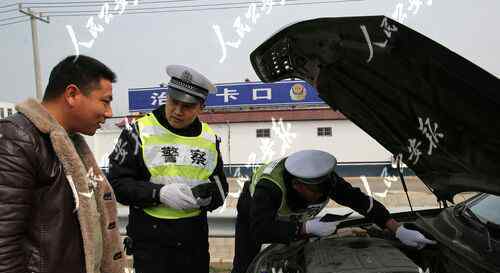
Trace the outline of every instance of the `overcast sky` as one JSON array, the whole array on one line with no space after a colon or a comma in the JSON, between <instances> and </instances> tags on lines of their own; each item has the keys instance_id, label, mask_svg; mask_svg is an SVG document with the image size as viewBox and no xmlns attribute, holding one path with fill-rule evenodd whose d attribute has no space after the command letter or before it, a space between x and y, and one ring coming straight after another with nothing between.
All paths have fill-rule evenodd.
<instances>
[{"instance_id":1,"label":"overcast sky","mask_svg":"<svg viewBox=\"0 0 500 273\"><path fill-rule=\"evenodd\" d=\"M268 15L261 11L259 3L256 11L261 14L254 24L245 17L248 8L237 9L149 14L129 14L117 15L107 24L94 15L95 23L103 24L104 30L98 34L91 49L80 46L81 53L97 58L116 72L119 81L114 85L114 115L122 115L128 112L127 88L150 87L169 81L164 68L169 64L180 64L191 66L204 74L215 83L239 82L247 78L258 81L249 61L249 53L275 32L285 25L302 20L323 17L375 15L391 15L399 3L407 10L412 0L373 0L290 6L280 6L280 0L276 0ZM500 35L498 30L500 1L492 0L434 0L430 6L426 4L428 0L422 0L423 4L414 16L412 11L405 10L408 16L403 23L437 41L498 77L500 76ZM0 61L0 81L1 85L0 100L15 103L35 95L35 90L31 33L29 22L0 27ZM86 42L93 38L85 27L90 15L81 17L52 17L50 24L38 22L40 58L43 86L45 88L51 68L64 57L76 53L66 25L72 26L79 41ZM232 25L238 16L252 29L245 33L238 48L227 47L227 57L221 64L222 49L213 26L218 24L225 41L236 41L239 37ZM245 0L219 0L187 1L180 3L167 3L156 6L189 5L237 2ZM1 19L18 16L18 12L2 13L6 8L0 8L0 24L8 22ZM151 6L140 0L137 6L132 6L134 0L130 0L126 10ZM100 6L83 8L99 14ZM0 0L0 6L19 2L8 0ZM61 0L40 1L29 2L73 2ZM292 0L283 0L288 4L299 2ZM301 1L300 3L326 0ZM248 2L239 6L249 7ZM77 10L77 8L65 8L65 10ZM48 9L38 8L43 11Z\"/></svg>"}]
</instances>

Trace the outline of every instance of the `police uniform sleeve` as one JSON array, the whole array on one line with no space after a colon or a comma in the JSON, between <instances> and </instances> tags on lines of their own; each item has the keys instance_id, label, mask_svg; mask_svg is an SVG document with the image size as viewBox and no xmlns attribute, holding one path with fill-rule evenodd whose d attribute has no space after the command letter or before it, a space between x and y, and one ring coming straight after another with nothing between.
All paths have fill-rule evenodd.
<instances>
[{"instance_id":1,"label":"police uniform sleeve","mask_svg":"<svg viewBox=\"0 0 500 273\"><path fill-rule=\"evenodd\" d=\"M260 243L289 243L298 237L299 225L296 223L278 220L277 215L281 203L282 195L282 191L273 183L259 182L256 186L250 210L250 230L255 239Z\"/></svg>"},{"instance_id":2,"label":"police uniform sleeve","mask_svg":"<svg viewBox=\"0 0 500 273\"><path fill-rule=\"evenodd\" d=\"M228 194L228 184L227 179L224 172L223 165L223 161L222 156L220 150L220 145L221 141L218 136L216 139L217 160L217 164L215 169L213 173L209 178L213 186L211 189L211 193L212 199L210 204L205 208L209 211L212 211L222 206ZM223 197L217 184L219 182L222 187L223 193Z\"/></svg>"},{"instance_id":3,"label":"police uniform sleeve","mask_svg":"<svg viewBox=\"0 0 500 273\"><path fill-rule=\"evenodd\" d=\"M338 204L349 207L375 223L381 228L385 228L385 223L390 219L390 215L388 211L380 202L365 194L358 188L353 186L335 173L334 171L332 175L334 187L329 197L338 203Z\"/></svg>"},{"instance_id":4,"label":"police uniform sleeve","mask_svg":"<svg viewBox=\"0 0 500 273\"><path fill-rule=\"evenodd\" d=\"M137 132L136 123L129 128L125 128L122 132L114 149L109 158L109 170L108 179L114 190L118 202L127 205L142 207L147 207L159 205L159 191L162 186L149 182L151 176L144 163L142 156L142 150Z\"/></svg>"}]
</instances>

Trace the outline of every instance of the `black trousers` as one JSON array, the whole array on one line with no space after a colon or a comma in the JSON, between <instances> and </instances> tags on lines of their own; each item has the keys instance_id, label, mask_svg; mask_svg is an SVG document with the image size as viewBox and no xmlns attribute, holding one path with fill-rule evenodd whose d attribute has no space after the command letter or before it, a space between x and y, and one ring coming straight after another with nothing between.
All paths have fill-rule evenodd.
<instances>
[{"instance_id":1,"label":"black trousers","mask_svg":"<svg viewBox=\"0 0 500 273\"><path fill-rule=\"evenodd\" d=\"M256 241L250 230L250 218L251 196L249 190L250 182L246 182L237 203L237 216L235 230L235 255L233 259L233 266L232 273L245 273L256 255L260 252L261 244Z\"/></svg>"},{"instance_id":2,"label":"black trousers","mask_svg":"<svg viewBox=\"0 0 500 273\"><path fill-rule=\"evenodd\" d=\"M134 257L134 268L136 273L177 273L196 272L209 273L209 253L207 248L187 247L165 247L157 246L153 244L148 245L134 250L133 259Z\"/></svg>"},{"instance_id":3,"label":"black trousers","mask_svg":"<svg viewBox=\"0 0 500 273\"><path fill-rule=\"evenodd\" d=\"M209 273L209 268L210 260L208 238L208 226L206 212L199 216L174 220L167 220L155 218L146 214L140 209L130 207L129 223L127 230L128 235L132 240L132 253L134 261L134 268L136 273L179 273L192 272Z\"/></svg>"}]
</instances>

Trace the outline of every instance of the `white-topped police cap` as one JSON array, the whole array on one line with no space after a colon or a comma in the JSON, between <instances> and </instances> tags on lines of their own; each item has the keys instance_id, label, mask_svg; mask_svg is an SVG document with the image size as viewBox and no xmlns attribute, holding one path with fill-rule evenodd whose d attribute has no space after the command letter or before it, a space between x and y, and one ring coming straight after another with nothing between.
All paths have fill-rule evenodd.
<instances>
[{"instance_id":1,"label":"white-topped police cap","mask_svg":"<svg viewBox=\"0 0 500 273\"><path fill-rule=\"evenodd\" d=\"M171 78L168 84L168 92L169 96L177 100L188 103L196 103L205 101L209 93L215 93L216 88L205 76L193 69L182 65L170 65L166 67L166 72Z\"/></svg>"},{"instance_id":2,"label":"white-topped police cap","mask_svg":"<svg viewBox=\"0 0 500 273\"><path fill-rule=\"evenodd\" d=\"M306 180L305 182L308 182L314 184L323 182L323 178L327 175L333 170L336 165L337 161L335 157L329 153L323 151L317 150L304 150L291 154L285 161L285 167L288 172L294 176Z\"/></svg>"}]
</instances>

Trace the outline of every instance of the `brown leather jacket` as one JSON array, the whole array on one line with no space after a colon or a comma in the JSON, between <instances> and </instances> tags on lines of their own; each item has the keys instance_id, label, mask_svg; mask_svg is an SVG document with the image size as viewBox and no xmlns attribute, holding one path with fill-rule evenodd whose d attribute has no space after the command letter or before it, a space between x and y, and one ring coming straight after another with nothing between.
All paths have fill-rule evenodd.
<instances>
[{"instance_id":1,"label":"brown leather jacket","mask_svg":"<svg viewBox=\"0 0 500 273\"><path fill-rule=\"evenodd\" d=\"M8 118L0 121L0 272L7 273L48 272L96 273L123 272L121 246L116 240L111 240L97 227L96 235L87 229L84 233L82 226L88 226L84 217L96 218L95 223L106 224L109 230L118 228L116 222L106 223L103 216L106 212L99 205L92 207L96 212L91 214L86 211L90 210L82 200L76 213L78 204L75 192L81 193L77 187L72 191L73 181L68 182L66 167L59 159L60 155L54 149L53 141L50 135L42 132L25 114L18 113ZM98 238L97 243L110 245L95 250L93 242L88 243L88 238ZM115 197L111 191L104 195L104 200L112 201L114 206ZM108 258L105 251L113 251L109 262L103 260ZM116 218L116 215L112 215L109 219ZM94 237L86 236L90 233ZM74 176L71 180L77 180ZM91 253L94 251L100 254Z\"/></svg>"}]
</instances>

